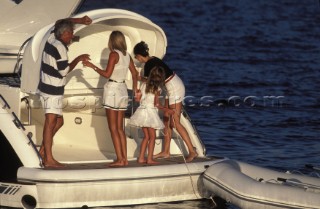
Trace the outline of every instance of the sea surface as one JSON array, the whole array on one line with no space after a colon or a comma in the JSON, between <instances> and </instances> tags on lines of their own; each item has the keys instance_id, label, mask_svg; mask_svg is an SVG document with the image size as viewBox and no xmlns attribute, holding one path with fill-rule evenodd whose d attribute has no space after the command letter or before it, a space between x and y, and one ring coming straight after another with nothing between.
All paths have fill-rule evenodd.
<instances>
[{"instance_id":1,"label":"sea surface","mask_svg":"<svg viewBox=\"0 0 320 209\"><path fill-rule=\"evenodd\" d=\"M209 155L219 155L280 171L288 171L316 176L320 174L305 168L305 164L320 165L320 61L320 6L318 0L166 0L149 1L144 0L87 0L80 11L102 8L117 8L129 10L145 16L163 29L168 39L167 52L164 59L184 81L186 88L185 106L200 134ZM176 204L161 204L126 207L126 208L175 209L200 209L213 208L212 201L188 201ZM225 209L238 208L226 203Z\"/></svg>"},{"instance_id":2,"label":"sea surface","mask_svg":"<svg viewBox=\"0 0 320 209\"><path fill-rule=\"evenodd\" d=\"M86 0L79 12L102 8L117 8L129 10L145 16L163 29L168 39L167 52L164 59L168 64L184 81L186 88L185 106L207 149L207 154L223 156L283 172L288 171L316 176L320 174L305 168L305 164L320 165L320 143L319 139L320 125L320 8L319 0L171 0L158 0L154 1L142 0ZM215 205L210 201L188 201L176 203L157 204L127 207L135 209L210 209ZM227 203L223 208L230 209L238 208Z\"/></svg>"}]
</instances>

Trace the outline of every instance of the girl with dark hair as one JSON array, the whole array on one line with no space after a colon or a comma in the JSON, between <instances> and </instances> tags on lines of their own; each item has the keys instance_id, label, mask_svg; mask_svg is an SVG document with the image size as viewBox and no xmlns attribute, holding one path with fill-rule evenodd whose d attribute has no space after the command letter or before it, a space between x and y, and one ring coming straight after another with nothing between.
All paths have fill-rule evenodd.
<instances>
[{"instance_id":1,"label":"girl with dark hair","mask_svg":"<svg viewBox=\"0 0 320 209\"><path fill-rule=\"evenodd\" d=\"M165 77L165 86L168 94L165 100L165 106L176 111L171 118L165 111L164 116L164 123L165 127L164 132L165 133L164 140L164 146L163 151L155 156L156 159L161 157L166 158L170 157L170 146L173 126L177 131L180 135L186 144L188 148L189 154L185 161L190 162L198 155L194 148L189 135L186 129L180 122L181 113L182 109L182 102L184 98L185 94L185 87L182 81L177 74L173 71L160 59L156 57L149 55L149 50L148 45L142 41L134 46L134 51L135 57L140 63L145 63L144 68L144 75L139 80L146 80L150 75L152 70L156 65L164 69Z\"/></svg>"}]
</instances>

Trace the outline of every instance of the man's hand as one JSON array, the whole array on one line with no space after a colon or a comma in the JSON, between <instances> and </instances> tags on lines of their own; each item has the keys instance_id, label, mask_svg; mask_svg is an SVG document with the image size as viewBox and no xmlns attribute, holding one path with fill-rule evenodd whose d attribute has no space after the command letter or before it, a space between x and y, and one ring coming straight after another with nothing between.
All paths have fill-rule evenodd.
<instances>
[{"instance_id":1,"label":"man's hand","mask_svg":"<svg viewBox=\"0 0 320 209\"><path fill-rule=\"evenodd\" d=\"M78 62L83 61L81 62L86 61L92 60L90 58L90 55L88 54L83 54L81 55L80 55L76 58L78 58Z\"/></svg>"},{"instance_id":2,"label":"man's hand","mask_svg":"<svg viewBox=\"0 0 320 209\"><path fill-rule=\"evenodd\" d=\"M81 23L86 25L90 25L92 23L92 19L90 18L86 15L87 16L83 16L81 19Z\"/></svg>"}]
</instances>

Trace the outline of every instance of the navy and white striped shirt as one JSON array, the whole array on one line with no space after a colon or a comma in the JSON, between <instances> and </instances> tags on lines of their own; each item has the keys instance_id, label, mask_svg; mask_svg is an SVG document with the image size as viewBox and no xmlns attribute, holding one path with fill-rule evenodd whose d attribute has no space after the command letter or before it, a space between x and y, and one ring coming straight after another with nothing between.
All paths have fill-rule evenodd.
<instances>
[{"instance_id":1,"label":"navy and white striped shirt","mask_svg":"<svg viewBox=\"0 0 320 209\"><path fill-rule=\"evenodd\" d=\"M41 92L50 95L64 95L64 89L66 82L66 76L69 71L68 56L67 52L68 50L67 46L60 41L56 39L53 32L49 37L45 45L42 57L41 69L40 80L38 88Z\"/></svg>"}]
</instances>

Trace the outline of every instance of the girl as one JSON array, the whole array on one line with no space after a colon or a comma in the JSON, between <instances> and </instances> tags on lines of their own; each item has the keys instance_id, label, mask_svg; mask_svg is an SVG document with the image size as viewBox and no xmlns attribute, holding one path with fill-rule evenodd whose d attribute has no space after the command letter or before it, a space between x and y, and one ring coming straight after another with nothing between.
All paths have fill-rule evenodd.
<instances>
[{"instance_id":1,"label":"girl","mask_svg":"<svg viewBox=\"0 0 320 209\"><path fill-rule=\"evenodd\" d=\"M166 158L170 157L170 145L173 126L177 131L186 144L188 148L189 154L186 159L187 162L191 162L194 158L198 156L197 152L194 148L189 135L184 126L180 123L180 119L182 107L182 102L184 98L185 94L185 87L182 81L177 74L176 74L160 59L156 57L149 55L149 50L148 45L142 41L134 46L134 51L135 57L140 63L145 63L144 68L144 76L141 80L147 79L150 75L150 70L155 66L160 66L164 69L165 73L165 86L168 93L168 97L165 101L165 106L171 109L175 110L173 117L169 117L165 112L164 117L164 123L165 127L164 131L165 135L164 140L164 147L163 151L155 156L156 159L161 157Z\"/></svg>"},{"instance_id":2,"label":"girl","mask_svg":"<svg viewBox=\"0 0 320 209\"><path fill-rule=\"evenodd\" d=\"M163 129L164 125L160 118L158 114L157 109L161 109L168 113L173 115L174 111L167 108L162 107L159 102L159 97L161 90L164 84L165 77L163 68L159 67L154 67L151 71L146 83L143 83L140 89L142 94L141 99L138 97L136 97L139 102L140 99L140 105L132 116L131 116L129 124L135 126L142 127L143 132L144 136L140 149L140 154L138 158L139 163L155 164L159 163L153 160L153 155L155 144L155 129ZM147 146L148 146L148 153L147 160L144 158Z\"/></svg>"},{"instance_id":3,"label":"girl","mask_svg":"<svg viewBox=\"0 0 320 209\"><path fill-rule=\"evenodd\" d=\"M110 51L109 58L106 70L102 70L90 62L88 61L83 62L84 66L88 66L105 78L109 78L108 82L104 86L103 101L103 105L106 110L108 125L110 131L116 154L117 160L109 165L111 166L123 166L128 165L127 154L126 136L124 130L123 123L125 111L128 105L128 96L127 87L124 81L125 80L128 69L131 71L133 83L133 91L137 94L137 72L132 59L127 51L127 47L123 33L119 31L113 31L110 35L108 45Z\"/></svg>"}]
</instances>

